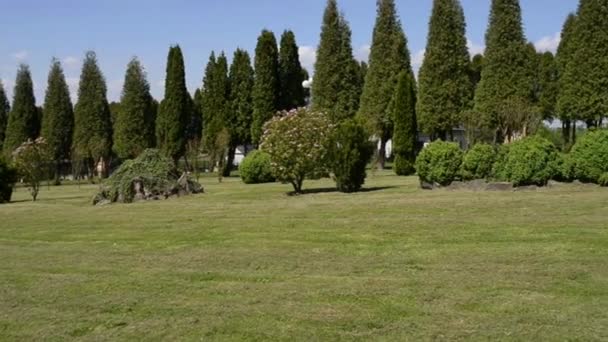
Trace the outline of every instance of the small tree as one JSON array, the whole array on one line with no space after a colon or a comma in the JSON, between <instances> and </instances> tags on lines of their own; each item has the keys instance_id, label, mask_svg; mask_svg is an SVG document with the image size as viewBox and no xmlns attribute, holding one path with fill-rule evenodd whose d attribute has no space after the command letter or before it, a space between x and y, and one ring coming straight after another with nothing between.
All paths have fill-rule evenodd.
<instances>
[{"instance_id":1,"label":"small tree","mask_svg":"<svg viewBox=\"0 0 608 342\"><path fill-rule=\"evenodd\" d=\"M13 153L14 163L19 176L28 187L34 201L36 201L41 182L47 177L49 176L49 166L52 160L52 156L44 138L39 138L34 141L29 140L18 147Z\"/></svg>"},{"instance_id":2,"label":"small tree","mask_svg":"<svg viewBox=\"0 0 608 342\"><path fill-rule=\"evenodd\" d=\"M333 127L326 114L321 112L301 108L287 112L281 112L264 125L264 132L260 149L270 155L273 173L280 181L293 184L295 193L302 193L302 184L306 177L314 178L326 172L327 147Z\"/></svg>"},{"instance_id":3,"label":"small tree","mask_svg":"<svg viewBox=\"0 0 608 342\"><path fill-rule=\"evenodd\" d=\"M355 121L351 119L344 122L339 126L333 134L328 152L329 156L328 161L337 187L339 191L349 193L358 191L364 183L366 176L366 167L374 153L375 148L374 144L370 141L365 129Z\"/></svg>"},{"instance_id":4,"label":"small tree","mask_svg":"<svg viewBox=\"0 0 608 342\"><path fill-rule=\"evenodd\" d=\"M17 175L15 170L6 162L2 156L0 156L0 203L6 203L10 202L11 197L13 190L13 186L17 179Z\"/></svg>"}]
</instances>

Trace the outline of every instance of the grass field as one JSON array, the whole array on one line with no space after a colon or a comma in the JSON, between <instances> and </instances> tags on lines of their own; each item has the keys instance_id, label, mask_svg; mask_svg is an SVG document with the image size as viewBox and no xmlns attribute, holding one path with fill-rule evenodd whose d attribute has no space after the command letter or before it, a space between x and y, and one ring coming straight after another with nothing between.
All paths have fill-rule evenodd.
<instances>
[{"instance_id":1,"label":"grass field","mask_svg":"<svg viewBox=\"0 0 608 342\"><path fill-rule=\"evenodd\" d=\"M43 187L35 204L22 188L13 196L17 203L0 206L0 340L287 340L413 340L608 340L608 190L583 185L565 185L534 191L517 192L419 191L416 178L398 178L382 172L367 179L370 191L349 195L324 190L302 196L286 196L291 186L278 184L245 186L236 178L221 183L205 178L206 195L156 202L94 207L89 205L96 186ZM328 180L305 182L306 189L324 189L334 185Z\"/></svg>"}]
</instances>

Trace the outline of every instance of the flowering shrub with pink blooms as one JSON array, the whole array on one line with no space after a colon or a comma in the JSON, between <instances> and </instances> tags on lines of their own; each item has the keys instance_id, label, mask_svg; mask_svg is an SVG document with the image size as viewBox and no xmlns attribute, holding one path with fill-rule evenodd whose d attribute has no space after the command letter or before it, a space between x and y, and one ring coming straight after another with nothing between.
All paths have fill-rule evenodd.
<instances>
[{"instance_id":1,"label":"flowering shrub with pink blooms","mask_svg":"<svg viewBox=\"0 0 608 342\"><path fill-rule=\"evenodd\" d=\"M28 187L34 201L36 201L41 182L50 175L49 168L52 158L47 144L43 137L41 137L33 141L29 140L20 145L13 153L14 164L19 176Z\"/></svg>"},{"instance_id":2,"label":"flowering shrub with pink blooms","mask_svg":"<svg viewBox=\"0 0 608 342\"><path fill-rule=\"evenodd\" d=\"M305 108L300 108L288 112L284 111L279 113L264 125L264 131L260 146L261 150L269 154L273 173L279 181L292 184L296 193L302 193L302 185L305 178L316 178L328 173L326 160L328 152L327 148L333 130L333 126L326 114Z\"/></svg>"}]
</instances>

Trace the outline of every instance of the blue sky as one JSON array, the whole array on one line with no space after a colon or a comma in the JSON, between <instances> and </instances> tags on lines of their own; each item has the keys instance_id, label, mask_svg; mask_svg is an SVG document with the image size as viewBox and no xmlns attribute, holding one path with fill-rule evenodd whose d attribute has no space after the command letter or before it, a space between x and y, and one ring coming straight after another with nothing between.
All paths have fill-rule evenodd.
<instances>
[{"instance_id":1,"label":"blue sky","mask_svg":"<svg viewBox=\"0 0 608 342\"><path fill-rule=\"evenodd\" d=\"M311 71L316 47L318 43L322 15L326 0L70 0L0 0L0 9L3 25L0 35L0 76L10 96L18 63L30 64L34 80L37 103L42 104L50 60L54 56L62 60L71 90L76 92L82 57L87 50L95 50L108 84L108 99L119 100L126 65L132 56L138 56L146 68L153 95L157 98L162 98L166 55L171 44L180 44L185 55L188 84L190 92L201 86L204 68L211 50L225 51L230 58L237 46L253 52L260 31L264 28L272 30L279 36L284 29L293 29L300 46L302 63ZM521 0L524 26L528 40L535 43L540 50L554 50L559 42L559 32L568 13L576 10L578 0ZM408 39L415 69L421 63L425 45L432 0L395 0ZM357 59L367 59L375 17L375 0L339 0L339 4L350 24L353 32L353 46ZM467 20L467 35L473 53L483 51L484 39L491 0L462 0Z\"/></svg>"}]
</instances>

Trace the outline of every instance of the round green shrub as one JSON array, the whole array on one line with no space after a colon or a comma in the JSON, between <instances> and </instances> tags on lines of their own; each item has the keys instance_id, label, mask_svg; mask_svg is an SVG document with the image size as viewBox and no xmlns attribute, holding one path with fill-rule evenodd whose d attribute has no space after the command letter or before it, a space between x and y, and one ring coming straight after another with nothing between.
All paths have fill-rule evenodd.
<instances>
[{"instance_id":1,"label":"round green shrub","mask_svg":"<svg viewBox=\"0 0 608 342\"><path fill-rule=\"evenodd\" d=\"M458 145L459 144L440 141L436 141L425 147L418 156L415 164L417 173L422 182L437 183L443 186L447 186L455 180L459 173L463 157L463 153Z\"/></svg>"},{"instance_id":2,"label":"round green shrub","mask_svg":"<svg viewBox=\"0 0 608 342\"><path fill-rule=\"evenodd\" d=\"M396 155L394 160L393 167L394 172L399 176L408 176L412 175L416 172L415 165L411 160L400 155Z\"/></svg>"},{"instance_id":3,"label":"round green shrub","mask_svg":"<svg viewBox=\"0 0 608 342\"><path fill-rule=\"evenodd\" d=\"M608 187L608 172L606 172L601 175L597 183L603 187Z\"/></svg>"},{"instance_id":4,"label":"round green shrub","mask_svg":"<svg viewBox=\"0 0 608 342\"><path fill-rule=\"evenodd\" d=\"M497 152L493 146L486 144L477 144L464 155L462 166L462 179L467 180L486 179L491 175L492 169L497 157Z\"/></svg>"},{"instance_id":5,"label":"round green shrub","mask_svg":"<svg viewBox=\"0 0 608 342\"><path fill-rule=\"evenodd\" d=\"M370 142L367 134L364 128L353 120L349 120L339 125L333 133L329 144L328 153L328 161L336 186L339 191L348 193L358 191L364 183L366 176L366 167L372 156L374 151L374 145Z\"/></svg>"},{"instance_id":6,"label":"round green shrub","mask_svg":"<svg viewBox=\"0 0 608 342\"><path fill-rule=\"evenodd\" d=\"M240 175L244 183L249 184L257 184L273 182L276 181L272 173L271 160L270 155L267 153L259 150L255 150L248 154L241 163L239 167Z\"/></svg>"},{"instance_id":7,"label":"round green shrub","mask_svg":"<svg viewBox=\"0 0 608 342\"><path fill-rule=\"evenodd\" d=\"M13 186L17 179L17 174L16 170L11 167L4 159L0 157L0 203L6 203L10 202L13 190Z\"/></svg>"},{"instance_id":8,"label":"round green shrub","mask_svg":"<svg viewBox=\"0 0 608 342\"><path fill-rule=\"evenodd\" d=\"M583 182L599 183L600 178L604 173L608 172L608 130L600 130L587 133L579 139L573 147L570 153L570 157L572 161L574 176L579 180Z\"/></svg>"},{"instance_id":9,"label":"round green shrub","mask_svg":"<svg viewBox=\"0 0 608 342\"><path fill-rule=\"evenodd\" d=\"M512 182L515 186L536 185L542 186L547 184L549 180L559 175L559 155L556 148L550 141L538 136L523 139L501 149L494 170L494 176L499 180Z\"/></svg>"}]
</instances>

